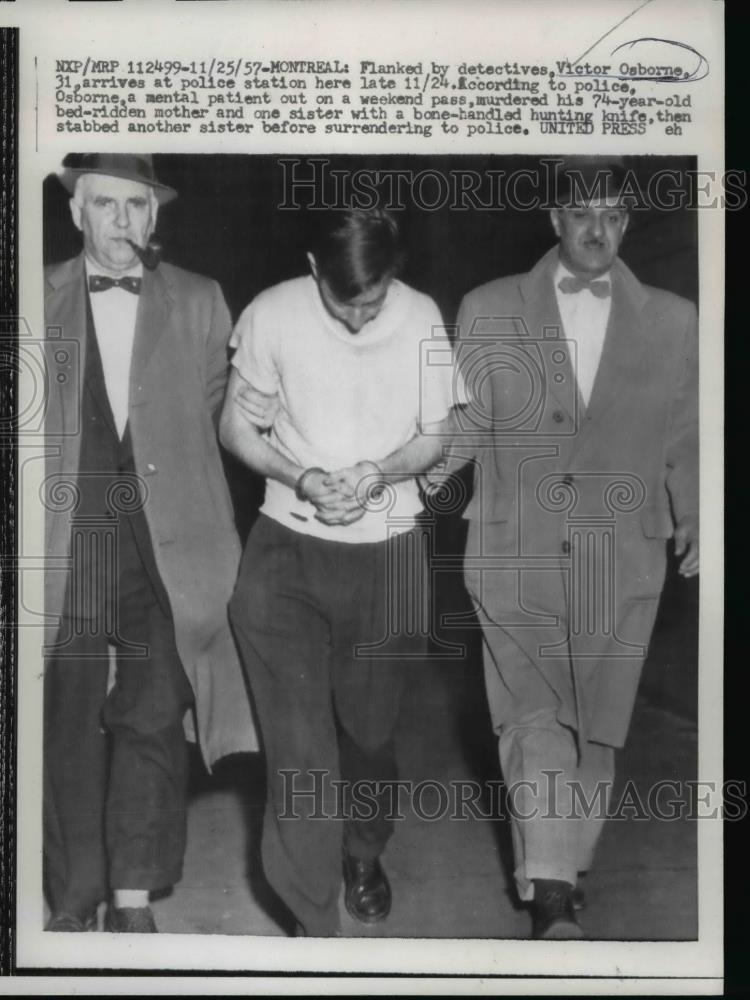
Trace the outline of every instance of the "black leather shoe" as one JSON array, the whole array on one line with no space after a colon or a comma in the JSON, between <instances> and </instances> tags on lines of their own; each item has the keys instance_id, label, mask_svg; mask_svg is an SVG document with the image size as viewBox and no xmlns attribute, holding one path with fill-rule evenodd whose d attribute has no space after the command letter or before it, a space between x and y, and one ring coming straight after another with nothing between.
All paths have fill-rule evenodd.
<instances>
[{"instance_id":1,"label":"black leather shoe","mask_svg":"<svg viewBox=\"0 0 750 1000\"><path fill-rule=\"evenodd\" d=\"M95 908L94 910L84 917L65 911L59 911L52 916L45 927L45 931L60 932L88 932L97 930L97 912Z\"/></svg>"},{"instance_id":2,"label":"black leather shoe","mask_svg":"<svg viewBox=\"0 0 750 1000\"><path fill-rule=\"evenodd\" d=\"M532 904L533 922L533 938L544 940L559 940L580 939L583 934L577 920L573 899L573 887L570 883L558 880L534 879L534 896Z\"/></svg>"},{"instance_id":3,"label":"black leather shoe","mask_svg":"<svg viewBox=\"0 0 750 1000\"><path fill-rule=\"evenodd\" d=\"M391 891L389 883L378 858L363 860L344 854L345 903L347 910L353 918L364 923L371 924L386 919L391 908Z\"/></svg>"},{"instance_id":4,"label":"black leather shoe","mask_svg":"<svg viewBox=\"0 0 750 1000\"><path fill-rule=\"evenodd\" d=\"M105 931L112 933L156 933L157 929L152 912L150 907L128 907L118 908L111 905L106 912Z\"/></svg>"},{"instance_id":5,"label":"black leather shoe","mask_svg":"<svg viewBox=\"0 0 750 1000\"><path fill-rule=\"evenodd\" d=\"M572 896L574 909L579 912L585 909L587 904L585 893L581 885L587 874L587 870L582 870L578 872L578 883L574 889Z\"/></svg>"}]
</instances>

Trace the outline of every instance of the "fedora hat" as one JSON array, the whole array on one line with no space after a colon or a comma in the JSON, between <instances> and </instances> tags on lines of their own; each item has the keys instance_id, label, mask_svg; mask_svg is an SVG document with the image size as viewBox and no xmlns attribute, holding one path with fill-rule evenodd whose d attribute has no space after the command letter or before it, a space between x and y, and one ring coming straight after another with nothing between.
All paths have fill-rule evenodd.
<instances>
[{"instance_id":1,"label":"fedora hat","mask_svg":"<svg viewBox=\"0 0 750 1000\"><path fill-rule=\"evenodd\" d=\"M116 177L144 184L152 188L160 205L167 203L177 196L177 192L172 188L159 182L155 175L151 154L139 154L91 153L77 154L73 153L66 156L62 164L62 172L58 175L62 184L72 196L76 182L80 176L91 173Z\"/></svg>"},{"instance_id":2,"label":"fedora hat","mask_svg":"<svg viewBox=\"0 0 750 1000\"><path fill-rule=\"evenodd\" d=\"M577 155L563 158L556 163L560 170L555 173L554 189L554 201L558 207L570 207L584 203L590 200L609 199L618 200L626 182L627 171L622 157Z\"/></svg>"}]
</instances>

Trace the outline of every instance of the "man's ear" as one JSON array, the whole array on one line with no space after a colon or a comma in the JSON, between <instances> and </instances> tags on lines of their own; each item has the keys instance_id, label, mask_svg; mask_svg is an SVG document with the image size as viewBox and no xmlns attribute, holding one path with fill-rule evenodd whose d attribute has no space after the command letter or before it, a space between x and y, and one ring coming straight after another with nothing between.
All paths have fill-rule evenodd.
<instances>
[{"instance_id":1,"label":"man's ear","mask_svg":"<svg viewBox=\"0 0 750 1000\"><path fill-rule=\"evenodd\" d=\"M626 231L628 227L630 216L629 212L625 212L623 216L622 225L621 238L624 237Z\"/></svg>"},{"instance_id":2,"label":"man's ear","mask_svg":"<svg viewBox=\"0 0 750 1000\"><path fill-rule=\"evenodd\" d=\"M82 230L82 212L80 204L73 197L69 201L69 206L74 224L78 230Z\"/></svg>"},{"instance_id":3,"label":"man's ear","mask_svg":"<svg viewBox=\"0 0 750 1000\"><path fill-rule=\"evenodd\" d=\"M312 275L317 281L319 276L318 271L317 263L314 256L311 252L307 252L306 256L309 264Z\"/></svg>"},{"instance_id":4,"label":"man's ear","mask_svg":"<svg viewBox=\"0 0 750 1000\"><path fill-rule=\"evenodd\" d=\"M560 238L560 225L559 210L555 208L550 210L550 220L553 228L557 237Z\"/></svg>"}]
</instances>

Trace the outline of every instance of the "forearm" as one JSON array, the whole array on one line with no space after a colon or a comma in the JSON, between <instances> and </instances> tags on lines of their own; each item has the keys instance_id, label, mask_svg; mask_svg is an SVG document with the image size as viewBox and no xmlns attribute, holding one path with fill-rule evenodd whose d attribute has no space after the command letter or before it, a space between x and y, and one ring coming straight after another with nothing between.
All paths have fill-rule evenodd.
<instances>
[{"instance_id":1,"label":"forearm","mask_svg":"<svg viewBox=\"0 0 750 1000\"><path fill-rule=\"evenodd\" d=\"M265 477L274 479L293 489L304 470L278 451L256 425L251 422L237 401L237 394L241 384L239 376L233 371L231 377L219 426L219 435L222 445L232 454L252 470Z\"/></svg>"},{"instance_id":2,"label":"forearm","mask_svg":"<svg viewBox=\"0 0 750 1000\"><path fill-rule=\"evenodd\" d=\"M404 445L381 460L374 459L384 478L390 482L394 482L415 477L431 468L443 459L445 447L449 444L455 432L455 423L453 410L443 421L426 426Z\"/></svg>"},{"instance_id":3,"label":"forearm","mask_svg":"<svg viewBox=\"0 0 750 1000\"><path fill-rule=\"evenodd\" d=\"M234 433L227 435L222 428L220 432L221 441L225 448L248 467L262 476L276 480L293 489L304 469L289 460L270 444L266 437L255 427L248 425L242 434Z\"/></svg>"}]
</instances>

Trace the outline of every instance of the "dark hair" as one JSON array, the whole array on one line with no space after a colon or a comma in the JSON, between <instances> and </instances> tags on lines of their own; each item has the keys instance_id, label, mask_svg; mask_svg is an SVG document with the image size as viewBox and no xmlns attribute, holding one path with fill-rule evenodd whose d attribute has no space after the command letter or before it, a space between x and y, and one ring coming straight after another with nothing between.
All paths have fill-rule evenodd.
<instances>
[{"instance_id":1,"label":"dark hair","mask_svg":"<svg viewBox=\"0 0 750 1000\"><path fill-rule=\"evenodd\" d=\"M402 255L399 243L399 230L395 218L386 210L377 208L368 210L361 209L329 210L315 214L315 228L311 238L310 249L315 258L319 276L325 280L336 298L346 302L361 294L387 276L394 275L402 264Z\"/></svg>"}]
</instances>

